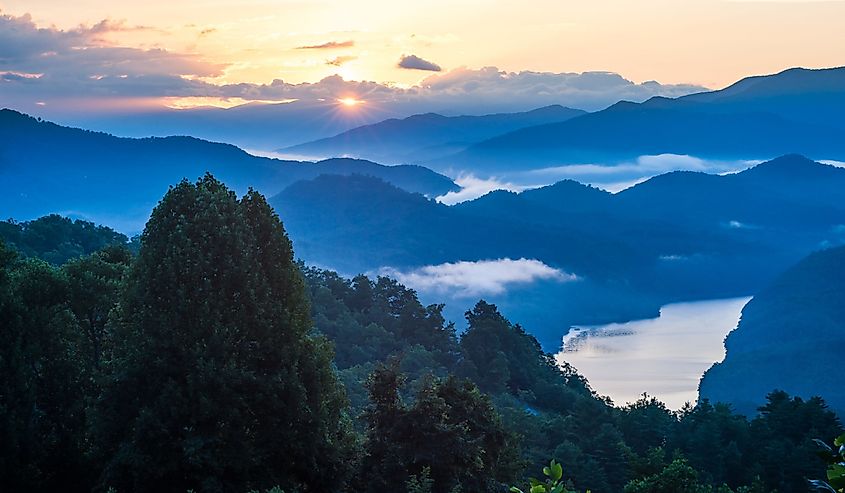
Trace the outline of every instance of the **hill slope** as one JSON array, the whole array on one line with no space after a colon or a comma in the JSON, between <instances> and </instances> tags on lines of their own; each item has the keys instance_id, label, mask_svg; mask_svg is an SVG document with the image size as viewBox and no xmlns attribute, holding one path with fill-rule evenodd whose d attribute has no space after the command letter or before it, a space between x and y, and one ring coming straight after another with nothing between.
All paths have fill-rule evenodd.
<instances>
[{"instance_id":1,"label":"hill slope","mask_svg":"<svg viewBox=\"0 0 845 493\"><path fill-rule=\"evenodd\" d=\"M569 324L599 323L595 314L643 315L643 302L655 310L660 304L675 301L740 296L756 292L783 270L821 245L845 244L845 170L790 154L736 174L722 176L683 172L661 175L616 195L569 181L519 194L500 190L452 207L403 191L380 180L358 176L328 176L295 184L271 199L304 260L350 273L379 271L386 266L408 272L428 266L499 259L536 259L555 269L578 275L581 283L548 287L542 292L524 291L512 305L505 294L493 301L517 310L529 327L543 311L545 330L561 330ZM536 334L546 343L554 338Z\"/></svg>"},{"instance_id":2,"label":"hill slope","mask_svg":"<svg viewBox=\"0 0 845 493\"><path fill-rule=\"evenodd\" d=\"M700 397L732 404L740 412L751 414L765 402L765 394L776 388L804 397L820 396L841 415L845 408L845 397L842 392L841 373L831 370L840 366L845 345L845 246L814 253L788 270L766 289L752 299L744 308L739 326L725 339L727 354L723 362L715 364L703 377L700 386Z\"/></svg>"},{"instance_id":3,"label":"hill slope","mask_svg":"<svg viewBox=\"0 0 845 493\"><path fill-rule=\"evenodd\" d=\"M65 127L37 120L10 110L1 110L0 115L0 214L22 220L55 212L82 216L129 230L138 229L167 187L183 178L194 179L209 171L241 193L251 186L267 194L277 193L294 182L327 173L338 174L360 173L376 176L411 191L436 196L459 188L450 180L423 167L413 166L388 167L365 161L338 159L315 163L277 160L253 156L233 146L186 137L131 139Z\"/></svg>"}]
</instances>

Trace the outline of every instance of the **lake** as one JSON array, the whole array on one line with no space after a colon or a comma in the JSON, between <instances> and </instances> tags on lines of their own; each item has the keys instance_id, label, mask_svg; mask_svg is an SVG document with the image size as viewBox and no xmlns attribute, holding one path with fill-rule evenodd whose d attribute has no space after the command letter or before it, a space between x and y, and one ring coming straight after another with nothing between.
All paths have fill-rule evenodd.
<instances>
[{"instance_id":1,"label":"lake","mask_svg":"<svg viewBox=\"0 0 845 493\"><path fill-rule=\"evenodd\" d=\"M660 399L671 409L679 409L686 402L695 402L700 376L715 362L723 360L724 353L723 338L736 327L743 307L751 298L737 298L669 304L662 307L658 318L596 326L574 327L563 337L563 350L555 356L558 361L567 361L586 377L597 394L610 396L617 405L635 401L645 392Z\"/></svg>"}]
</instances>

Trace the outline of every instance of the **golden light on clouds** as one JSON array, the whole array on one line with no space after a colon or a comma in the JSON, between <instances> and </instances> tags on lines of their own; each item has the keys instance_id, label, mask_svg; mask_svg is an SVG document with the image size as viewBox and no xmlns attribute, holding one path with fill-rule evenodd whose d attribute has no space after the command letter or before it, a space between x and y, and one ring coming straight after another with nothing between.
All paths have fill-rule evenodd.
<instances>
[{"instance_id":1,"label":"golden light on clouds","mask_svg":"<svg viewBox=\"0 0 845 493\"><path fill-rule=\"evenodd\" d=\"M406 86L419 83L427 74L398 68L395 61L403 54L413 54L449 70L460 67L479 68L492 65L508 71L528 70L557 72L614 71L636 81L657 80L664 83L693 83L718 88L747 75L771 73L795 66L818 67L845 65L842 48L845 44L845 1L607 0L596 2L561 0L536 0L529 2L466 0L431 0L423 10L404 3L384 0L334 1L274 0L149 0L145 2L84 0L2 0L3 13L18 16L29 12L38 25L72 29L80 25L93 26L107 18L126 27L103 36L107 41L145 49L159 49L192 54L206 61L227 66L219 75L204 79L216 83L268 83L277 78L294 83L315 81L334 74L357 80L387 81Z\"/></svg>"},{"instance_id":2,"label":"golden light on clouds","mask_svg":"<svg viewBox=\"0 0 845 493\"><path fill-rule=\"evenodd\" d=\"M174 109L190 109L202 107L209 107L222 108L226 109L247 104L281 104L296 101L292 99L288 100L247 100L242 98L232 97L225 98L217 97L203 97L198 96L194 97L176 97L162 98L162 102L163 106Z\"/></svg>"}]
</instances>

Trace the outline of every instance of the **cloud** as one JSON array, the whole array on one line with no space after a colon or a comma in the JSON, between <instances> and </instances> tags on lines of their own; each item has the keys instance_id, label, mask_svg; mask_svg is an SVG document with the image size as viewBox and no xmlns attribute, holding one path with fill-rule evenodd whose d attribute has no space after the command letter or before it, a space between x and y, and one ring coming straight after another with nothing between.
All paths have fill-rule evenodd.
<instances>
[{"instance_id":1,"label":"cloud","mask_svg":"<svg viewBox=\"0 0 845 493\"><path fill-rule=\"evenodd\" d=\"M122 21L104 20L90 27L82 26L69 30L53 28L39 28L29 15L20 16L0 15L0 72L8 74L39 74L36 78L24 77L14 78L4 77L3 95L11 101L28 96L39 99L87 97L157 97L202 90L203 84L195 78L222 76L225 64L211 63L197 55L171 52L161 49L141 49L114 45L103 39L102 35L111 32L144 29L151 29L143 26L128 26ZM0 103L5 103L4 98L0 97Z\"/></svg>"},{"instance_id":2,"label":"cloud","mask_svg":"<svg viewBox=\"0 0 845 493\"><path fill-rule=\"evenodd\" d=\"M289 101L293 99L314 103L354 95L386 117L434 111L450 115L522 111L555 103L593 111L621 100L641 101L657 95L671 97L700 91L705 88L688 85L663 85L653 82L638 84L610 72L560 73L523 71L508 72L492 67L473 69L464 67L432 74L415 86L403 87L388 83L345 80L338 76L330 76L316 82L294 84L278 79L263 84L249 83L227 84L215 83L214 79L224 74L229 64L211 62L198 54L122 46L103 38L110 32L150 28L107 19L92 25L66 30L36 25L30 16L0 15L0 73L6 74L1 79L0 104L28 111L35 101L45 101L49 107L59 108L67 102L77 102L77 107L96 108L96 103L105 98L128 100L143 98L240 98L247 101ZM440 69L436 65L413 55L407 55L400 62L403 66L421 69ZM326 49L353 46L354 41L329 41L302 49ZM351 59L339 56L325 62L338 67ZM26 78L20 74L38 74L38 78Z\"/></svg>"},{"instance_id":3,"label":"cloud","mask_svg":"<svg viewBox=\"0 0 845 493\"><path fill-rule=\"evenodd\" d=\"M505 258L494 260L464 261L426 266L406 272L387 267L381 269L379 274L393 277L403 284L420 291L443 293L448 293L461 297L473 297L483 295L502 294L510 286L516 284L526 284L541 280L552 280L560 282L575 281L578 277L551 267L538 260L521 258L517 260Z\"/></svg>"},{"instance_id":4,"label":"cloud","mask_svg":"<svg viewBox=\"0 0 845 493\"><path fill-rule=\"evenodd\" d=\"M325 62L325 64L339 67L349 62L357 59L357 56L338 56Z\"/></svg>"},{"instance_id":5,"label":"cloud","mask_svg":"<svg viewBox=\"0 0 845 493\"><path fill-rule=\"evenodd\" d=\"M135 25L133 26L127 25L126 20L120 20L104 19L89 28L85 27L84 25L77 28L78 31L83 32L87 31L92 34L100 34L114 32L143 31L152 30L157 30L150 26Z\"/></svg>"},{"instance_id":6,"label":"cloud","mask_svg":"<svg viewBox=\"0 0 845 493\"><path fill-rule=\"evenodd\" d=\"M684 84L676 85L665 85L652 81L637 84L615 73L608 72L561 73L528 71L512 72L502 71L495 67L486 67L477 70L461 67L442 74L431 75L419 84L426 92L440 94L442 98L457 102L463 99L492 106L501 105L509 100L535 107L551 104L558 104L588 110L598 110L622 100L640 102L654 96L674 97L707 90L700 86Z\"/></svg>"},{"instance_id":7,"label":"cloud","mask_svg":"<svg viewBox=\"0 0 845 493\"><path fill-rule=\"evenodd\" d=\"M462 188L458 192L450 191L443 195L436 198L436 201L448 205L452 205L475 199L495 190L505 190L515 192L523 191L526 187L512 184L512 183L500 181L494 177L492 178L479 178L472 174L467 174L456 177L453 181Z\"/></svg>"},{"instance_id":8,"label":"cloud","mask_svg":"<svg viewBox=\"0 0 845 493\"><path fill-rule=\"evenodd\" d=\"M845 168L845 162L833 160L820 160L817 162L831 166L842 168Z\"/></svg>"},{"instance_id":9,"label":"cloud","mask_svg":"<svg viewBox=\"0 0 845 493\"><path fill-rule=\"evenodd\" d=\"M674 171L694 171L718 174L737 172L759 163L759 161L745 160L708 160L688 155L662 154L640 156L634 161L614 165L592 164L577 164L504 174L504 178L525 188L530 188L546 185L565 179L570 179L599 187L612 192L617 192L658 175Z\"/></svg>"},{"instance_id":10,"label":"cloud","mask_svg":"<svg viewBox=\"0 0 845 493\"><path fill-rule=\"evenodd\" d=\"M439 72L443 70L439 65L421 58L413 54L411 55L403 55L398 64L399 68Z\"/></svg>"},{"instance_id":11,"label":"cloud","mask_svg":"<svg viewBox=\"0 0 845 493\"><path fill-rule=\"evenodd\" d=\"M355 43L354 40L349 40L345 41L330 41L315 45L310 45L297 47L296 49L304 50L317 49L333 49L354 47Z\"/></svg>"}]
</instances>

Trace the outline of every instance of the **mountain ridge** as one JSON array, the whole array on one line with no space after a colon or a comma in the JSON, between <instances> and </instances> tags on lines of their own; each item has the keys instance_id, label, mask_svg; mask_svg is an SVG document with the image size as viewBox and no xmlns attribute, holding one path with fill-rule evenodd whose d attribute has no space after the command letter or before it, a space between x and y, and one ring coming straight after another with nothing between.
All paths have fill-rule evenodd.
<instances>
[{"instance_id":1,"label":"mountain ridge","mask_svg":"<svg viewBox=\"0 0 845 493\"><path fill-rule=\"evenodd\" d=\"M563 121L587 113L583 111L556 105L550 105L528 111L515 113L500 113L477 116L470 115L446 116L436 113L422 113L403 118L393 118L355 128L330 137L283 148L277 151L284 154L321 157L330 156L356 156L390 164L427 161L492 136L514 129L554 121Z\"/></svg>"},{"instance_id":2,"label":"mountain ridge","mask_svg":"<svg viewBox=\"0 0 845 493\"><path fill-rule=\"evenodd\" d=\"M642 103L621 101L601 111L580 116L564 122L533 126L500 135L474 145L459 153L428 164L435 169L448 165L489 172L510 168L519 169L585 162L618 162L635 159L639 156L670 153L717 159L770 159L784 154L798 153L822 159L845 159L845 145L841 137L845 127L841 115L845 108L845 80L845 67L820 70L794 69L771 75L744 79L722 90L698 93L677 98L654 97ZM809 88L822 88L812 92Z\"/></svg>"},{"instance_id":3,"label":"mountain ridge","mask_svg":"<svg viewBox=\"0 0 845 493\"><path fill-rule=\"evenodd\" d=\"M62 126L7 109L0 111L0 182L0 208L7 216L28 219L56 212L67 213L130 229L140 226L168 186L184 178L194 179L209 170L242 194L251 186L271 196L296 181L312 178L324 173L341 174L358 173L378 176L411 191L436 196L460 189L449 178L419 166L386 166L362 160L334 159L316 163L274 159L252 155L235 146L185 136L134 138L117 137L110 134ZM117 223L121 215L133 217L131 225Z\"/></svg>"}]
</instances>

